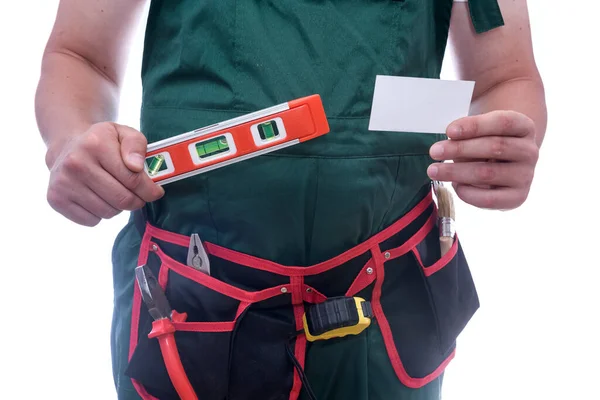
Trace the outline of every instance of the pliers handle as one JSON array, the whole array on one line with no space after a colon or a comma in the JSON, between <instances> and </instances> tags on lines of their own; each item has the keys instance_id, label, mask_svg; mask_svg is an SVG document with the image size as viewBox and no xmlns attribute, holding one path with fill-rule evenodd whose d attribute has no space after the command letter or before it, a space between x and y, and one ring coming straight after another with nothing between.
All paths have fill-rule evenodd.
<instances>
[{"instance_id":1,"label":"pliers handle","mask_svg":"<svg viewBox=\"0 0 600 400\"><path fill-rule=\"evenodd\" d=\"M184 322L188 315L184 313L178 313L171 308L164 292L155 277L147 266L143 265L136 267L135 273L136 278L144 303L147 305L149 312L154 319L152 326L152 330L148 336L150 338L157 338L169 377L175 389L182 400L196 400L198 399L181 362L174 335L176 329L172 322Z\"/></svg>"}]
</instances>

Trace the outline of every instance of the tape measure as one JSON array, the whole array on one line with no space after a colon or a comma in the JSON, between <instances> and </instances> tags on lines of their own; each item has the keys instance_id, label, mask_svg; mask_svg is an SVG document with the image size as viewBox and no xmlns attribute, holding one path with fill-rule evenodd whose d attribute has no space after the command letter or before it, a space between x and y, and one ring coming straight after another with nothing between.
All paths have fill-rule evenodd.
<instances>
[{"instance_id":1,"label":"tape measure","mask_svg":"<svg viewBox=\"0 0 600 400\"><path fill-rule=\"evenodd\" d=\"M323 135L329 132L329 127L321 99L319 95L311 95L192 131L149 144L147 148L145 168L146 172L154 182L163 185L254 157L279 150Z\"/></svg>"},{"instance_id":2,"label":"tape measure","mask_svg":"<svg viewBox=\"0 0 600 400\"><path fill-rule=\"evenodd\" d=\"M308 341L313 342L319 340L325 340L343 337L350 335L357 335L364 331L370 324L373 317L373 312L370 302L358 297L337 297L328 299L322 303L311 305L303 316L304 331Z\"/></svg>"}]
</instances>

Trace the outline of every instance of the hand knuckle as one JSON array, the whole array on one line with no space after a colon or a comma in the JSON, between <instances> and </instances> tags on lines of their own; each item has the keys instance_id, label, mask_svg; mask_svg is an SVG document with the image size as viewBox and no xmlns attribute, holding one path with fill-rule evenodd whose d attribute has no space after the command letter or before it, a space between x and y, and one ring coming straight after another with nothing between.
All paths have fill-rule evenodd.
<instances>
[{"instance_id":1,"label":"hand knuckle","mask_svg":"<svg viewBox=\"0 0 600 400\"><path fill-rule=\"evenodd\" d=\"M102 147L103 140L100 134L96 131L92 131L86 135L83 141L83 146L86 151L93 153L100 151Z\"/></svg>"},{"instance_id":2,"label":"hand knuckle","mask_svg":"<svg viewBox=\"0 0 600 400\"><path fill-rule=\"evenodd\" d=\"M496 176L496 172L495 169L489 166L485 165L476 168L476 171L475 169L477 179L483 182L488 182L493 181Z\"/></svg>"},{"instance_id":3,"label":"hand knuckle","mask_svg":"<svg viewBox=\"0 0 600 400\"><path fill-rule=\"evenodd\" d=\"M493 155L499 157L500 157L506 154L507 149L509 145L507 138L503 137L494 137L491 143L491 150Z\"/></svg>"},{"instance_id":4,"label":"hand knuckle","mask_svg":"<svg viewBox=\"0 0 600 400\"><path fill-rule=\"evenodd\" d=\"M131 171L127 170L125 180L125 185L130 189L134 190L138 188L142 183L143 176L139 173L135 173Z\"/></svg>"},{"instance_id":5,"label":"hand knuckle","mask_svg":"<svg viewBox=\"0 0 600 400\"><path fill-rule=\"evenodd\" d=\"M135 203L136 198L133 194L129 193L124 193L117 196L116 204L118 209L121 210L129 210Z\"/></svg>"},{"instance_id":6,"label":"hand knuckle","mask_svg":"<svg viewBox=\"0 0 600 400\"><path fill-rule=\"evenodd\" d=\"M483 208L492 209L496 209L498 204L498 198L496 194L492 191L490 191L490 192L483 196L482 199L482 204Z\"/></svg>"},{"instance_id":7,"label":"hand knuckle","mask_svg":"<svg viewBox=\"0 0 600 400\"><path fill-rule=\"evenodd\" d=\"M456 158L462 158L464 155L465 150L463 141L459 141L453 142L451 140L451 144L453 144L453 149L455 157Z\"/></svg>"},{"instance_id":8,"label":"hand knuckle","mask_svg":"<svg viewBox=\"0 0 600 400\"><path fill-rule=\"evenodd\" d=\"M536 164L539 159L539 155L540 151L538 146L534 143L532 143L526 153L527 155L527 161L532 164Z\"/></svg>"},{"instance_id":9,"label":"hand knuckle","mask_svg":"<svg viewBox=\"0 0 600 400\"><path fill-rule=\"evenodd\" d=\"M133 203L132 205L132 209L138 209L142 208L145 204L145 203L142 199L138 198L136 198Z\"/></svg>"},{"instance_id":10,"label":"hand knuckle","mask_svg":"<svg viewBox=\"0 0 600 400\"><path fill-rule=\"evenodd\" d=\"M63 164L64 168L68 171L76 173L81 173L84 169L84 160L79 154L75 152L71 152L64 158Z\"/></svg>"},{"instance_id":11,"label":"hand knuckle","mask_svg":"<svg viewBox=\"0 0 600 400\"><path fill-rule=\"evenodd\" d=\"M92 131L97 132L101 132L105 135L108 131L109 132L116 135L118 133L117 126L114 122L106 121L105 122L101 122L96 125L94 130Z\"/></svg>"},{"instance_id":12,"label":"hand knuckle","mask_svg":"<svg viewBox=\"0 0 600 400\"><path fill-rule=\"evenodd\" d=\"M64 203L64 197L60 192L60 191L53 187L50 187L47 192L47 196L46 194L48 204L54 209L61 209Z\"/></svg>"},{"instance_id":13,"label":"hand knuckle","mask_svg":"<svg viewBox=\"0 0 600 400\"><path fill-rule=\"evenodd\" d=\"M511 131L514 127L514 122L515 120L513 114L509 112L504 112L499 115L499 118L501 127L504 132Z\"/></svg>"},{"instance_id":14,"label":"hand knuckle","mask_svg":"<svg viewBox=\"0 0 600 400\"><path fill-rule=\"evenodd\" d=\"M473 132L471 133L475 136L477 136L479 133L479 123L477 118L472 118L468 124L467 125L467 131Z\"/></svg>"},{"instance_id":15,"label":"hand knuckle","mask_svg":"<svg viewBox=\"0 0 600 400\"><path fill-rule=\"evenodd\" d=\"M449 164L442 163L442 164L438 166L438 178L442 180L450 181L454 181L455 179L455 175L453 165Z\"/></svg>"}]
</instances>

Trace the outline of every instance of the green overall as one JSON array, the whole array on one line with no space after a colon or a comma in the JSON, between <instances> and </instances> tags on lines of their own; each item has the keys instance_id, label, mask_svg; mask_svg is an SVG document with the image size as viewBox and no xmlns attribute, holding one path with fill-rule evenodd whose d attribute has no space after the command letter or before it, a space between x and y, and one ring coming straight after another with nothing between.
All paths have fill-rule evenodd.
<instances>
[{"instance_id":1,"label":"green overall","mask_svg":"<svg viewBox=\"0 0 600 400\"><path fill-rule=\"evenodd\" d=\"M445 136L367 131L376 75L439 78L448 32L453 0L231 0L211 1L185 0L153 0L149 12L142 71L143 91L141 130L151 142L311 94L321 95L331 131L321 138L167 185L164 198L147 206L149 223L162 229L188 236L197 232L204 241L284 265L308 266L330 259L377 234L411 210L431 190L426 168L432 161L427 154L431 145ZM343 340L315 343L307 349L305 372L318 400L414 399L439 399L442 376L419 388L409 388L399 380L392 367L377 323L373 323L364 334ZM141 237L131 220L117 237L113 251L115 300L112 334L113 368L119 400L140 399L125 372L128 362L134 280ZM470 0L469 5L475 31L483 32L503 24L496 0Z\"/></svg>"}]
</instances>

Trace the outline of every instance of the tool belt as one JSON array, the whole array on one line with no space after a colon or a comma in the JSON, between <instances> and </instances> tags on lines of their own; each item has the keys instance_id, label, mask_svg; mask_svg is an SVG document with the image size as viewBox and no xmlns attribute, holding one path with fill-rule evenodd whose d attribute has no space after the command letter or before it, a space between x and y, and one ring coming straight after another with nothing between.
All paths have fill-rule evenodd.
<instances>
[{"instance_id":1,"label":"tool belt","mask_svg":"<svg viewBox=\"0 0 600 400\"><path fill-rule=\"evenodd\" d=\"M304 332L304 324L312 306L333 298L361 298L368 303L368 316L379 325L391 363L400 381L408 387L417 388L425 385L439 376L454 356L456 338L479 307L477 293L457 236L452 249L441 258L435 204L430 194L392 225L366 241L327 261L307 267L288 266L234 251L211 243L204 243L211 265L210 276L185 264L191 237L161 230L145 221L142 213L136 214L136 222L143 234L138 265L146 265L157 278L173 310L187 315L185 321L173 321L174 333L182 364L199 399L211 400L274 399L297 399L306 382L302 371L308 346L312 343ZM165 367L158 341L150 336L153 320L142 302L140 291L136 285L133 302L128 374L142 399L179 399Z\"/></svg>"}]
</instances>

